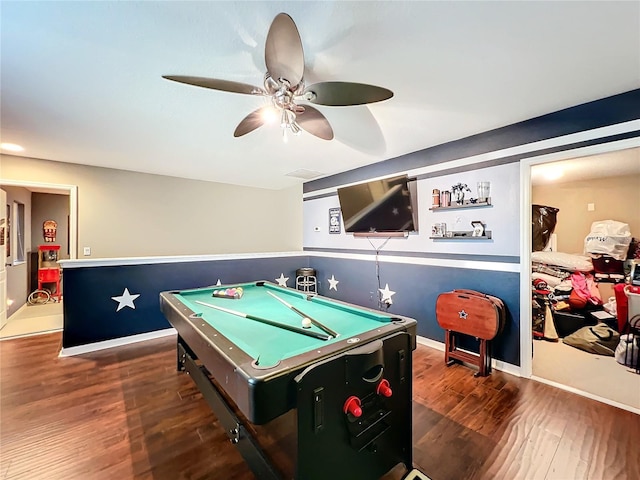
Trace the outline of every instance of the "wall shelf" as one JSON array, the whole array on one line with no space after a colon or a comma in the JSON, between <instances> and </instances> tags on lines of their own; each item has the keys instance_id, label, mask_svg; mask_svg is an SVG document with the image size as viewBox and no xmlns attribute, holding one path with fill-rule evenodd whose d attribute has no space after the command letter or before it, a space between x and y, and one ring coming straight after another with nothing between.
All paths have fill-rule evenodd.
<instances>
[{"instance_id":1,"label":"wall shelf","mask_svg":"<svg viewBox=\"0 0 640 480\"><path fill-rule=\"evenodd\" d=\"M485 231L485 235L476 237L472 236L473 231L457 231L453 232L453 236L450 237L446 236L441 237L441 236L434 237L434 236L429 237L430 239L437 240L455 240L470 240L474 241L481 240L492 240L492 231Z\"/></svg>"},{"instance_id":2,"label":"wall shelf","mask_svg":"<svg viewBox=\"0 0 640 480\"><path fill-rule=\"evenodd\" d=\"M490 197L487 202L477 203L464 203L463 205L453 204L449 206L437 207L432 207L428 209L434 211L446 210L463 209L473 208L488 207L492 207L492 206Z\"/></svg>"}]
</instances>

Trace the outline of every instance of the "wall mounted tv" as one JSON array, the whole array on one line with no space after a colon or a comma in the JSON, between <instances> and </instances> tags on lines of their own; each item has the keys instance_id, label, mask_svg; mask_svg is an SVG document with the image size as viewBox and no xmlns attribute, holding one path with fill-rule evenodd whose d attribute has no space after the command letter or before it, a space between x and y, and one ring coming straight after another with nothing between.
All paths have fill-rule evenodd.
<instances>
[{"instance_id":1,"label":"wall mounted tv","mask_svg":"<svg viewBox=\"0 0 640 480\"><path fill-rule=\"evenodd\" d=\"M402 175L389 178L338 188L338 194L345 230L348 233L374 235L400 234L404 236L410 232L418 232L416 180L409 180L408 175Z\"/></svg>"}]
</instances>

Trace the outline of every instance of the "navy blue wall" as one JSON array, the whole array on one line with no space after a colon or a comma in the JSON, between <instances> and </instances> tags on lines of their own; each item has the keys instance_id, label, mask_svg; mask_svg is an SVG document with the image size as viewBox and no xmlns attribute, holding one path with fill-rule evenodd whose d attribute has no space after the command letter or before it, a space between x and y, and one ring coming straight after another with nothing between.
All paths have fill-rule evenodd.
<instances>
[{"instance_id":1,"label":"navy blue wall","mask_svg":"<svg viewBox=\"0 0 640 480\"><path fill-rule=\"evenodd\" d=\"M289 278L287 286L295 287L295 270L309 265L317 270L318 293L331 298L418 319L418 335L444 342L444 332L437 324L435 316L435 300L440 293L457 288L470 288L497 296L504 300L509 310L508 320L505 328L506 338L519 336L519 327L517 274L431 266L390 263L379 263L380 285L378 283L375 262L370 261L301 256L295 257L264 258L73 268L64 270L64 288L65 292L63 346L67 348L170 328L169 324L160 311L159 292L214 285L219 279L228 284L259 280L275 281L282 273ZM499 340L495 344L494 357L519 366L518 346ZM392 298L394 303L388 308L378 306L378 288L383 288L388 281L397 291ZM126 287L131 295L141 295L134 301L135 309L125 307L117 311L118 303L111 298L122 295ZM330 290L327 280L332 274L340 279L337 290ZM476 349L475 343L470 343L467 348Z\"/></svg>"},{"instance_id":2,"label":"navy blue wall","mask_svg":"<svg viewBox=\"0 0 640 480\"><path fill-rule=\"evenodd\" d=\"M391 263L379 263L380 287L378 285L375 261L310 257L310 266L316 269L319 282L319 294L344 301L378 309L378 288L382 288L388 283L396 293L392 297L393 303L388 309L383 306L382 310L413 318L418 321L418 335L444 343L444 330L436 323L435 304L438 294L456 289L471 289L501 298L507 307L507 319L503 332L493 343L494 358L515 365L520 365L519 348L520 325L519 298L519 273L502 272L413 264ZM329 283L325 280L333 275L340 280L336 290L329 290ZM465 348L478 352L477 342L471 339L461 345Z\"/></svg>"},{"instance_id":3,"label":"navy blue wall","mask_svg":"<svg viewBox=\"0 0 640 480\"><path fill-rule=\"evenodd\" d=\"M282 273L289 278L288 286L295 286L295 270L308 265L308 256L287 257L151 264L77 268L64 269L64 316L63 347L66 348L170 328L169 324L160 311L159 293L163 291L193 288L214 285L218 279L227 284L258 280L274 281ZM135 309L125 307L117 312L118 303L111 298L121 296L126 287L132 295L141 294L134 302Z\"/></svg>"}]
</instances>

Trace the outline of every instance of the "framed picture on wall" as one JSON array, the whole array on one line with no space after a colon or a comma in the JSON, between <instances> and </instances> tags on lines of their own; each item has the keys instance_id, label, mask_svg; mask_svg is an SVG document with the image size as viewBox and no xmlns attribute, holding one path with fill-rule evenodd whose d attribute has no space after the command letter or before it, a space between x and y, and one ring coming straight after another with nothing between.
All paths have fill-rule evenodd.
<instances>
[{"instance_id":1,"label":"framed picture on wall","mask_svg":"<svg viewBox=\"0 0 640 480\"><path fill-rule=\"evenodd\" d=\"M480 221L472 221L471 224L473 227L473 231L472 236L475 237L480 237L484 236L485 232L485 228L484 224Z\"/></svg>"},{"instance_id":2,"label":"framed picture on wall","mask_svg":"<svg viewBox=\"0 0 640 480\"><path fill-rule=\"evenodd\" d=\"M340 208L329 208L329 234L341 234L340 217Z\"/></svg>"}]
</instances>

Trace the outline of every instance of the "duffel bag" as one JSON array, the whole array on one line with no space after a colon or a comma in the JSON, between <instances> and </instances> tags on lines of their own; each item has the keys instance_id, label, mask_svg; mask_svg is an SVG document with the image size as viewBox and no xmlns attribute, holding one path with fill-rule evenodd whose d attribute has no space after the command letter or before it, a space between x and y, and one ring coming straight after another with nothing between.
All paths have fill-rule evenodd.
<instances>
[{"instance_id":1,"label":"duffel bag","mask_svg":"<svg viewBox=\"0 0 640 480\"><path fill-rule=\"evenodd\" d=\"M618 345L620 337L619 333L604 323L598 323L597 325L584 327L569 335L564 338L563 342L576 348L595 354L609 356L614 356L614 352Z\"/></svg>"}]
</instances>

